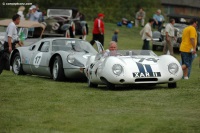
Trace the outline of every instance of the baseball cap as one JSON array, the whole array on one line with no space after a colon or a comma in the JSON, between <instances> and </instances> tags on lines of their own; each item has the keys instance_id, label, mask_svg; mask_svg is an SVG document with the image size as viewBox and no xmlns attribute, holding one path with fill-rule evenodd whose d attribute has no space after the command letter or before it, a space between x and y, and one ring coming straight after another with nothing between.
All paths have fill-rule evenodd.
<instances>
[{"instance_id":1,"label":"baseball cap","mask_svg":"<svg viewBox=\"0 0 200 133\"><path fill-rule=\"evenodd\" d=\"M102 13L99 13L98 16L99 17L103 17L106 16Z\"/></svg>"},{"instance_id":2,"label":"baseball cap","mask_svg":"<svg viewBox=\"0 0 200 133\"><path fill-rule=\"evenodd\" d=\"M35 4L34 6L33 4L29 9L31 10L36 8Z\"/></svg>"}]
</instances>

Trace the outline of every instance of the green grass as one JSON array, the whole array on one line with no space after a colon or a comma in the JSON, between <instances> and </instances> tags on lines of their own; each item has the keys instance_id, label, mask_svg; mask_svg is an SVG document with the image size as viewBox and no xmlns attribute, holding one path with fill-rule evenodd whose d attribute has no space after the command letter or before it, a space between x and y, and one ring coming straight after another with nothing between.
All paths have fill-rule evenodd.
<instances>
[{"instance_id":1,"label":"green grass","mask_svg":"<svg viewBox=\"0 0 200 133\"><path fill-rule=\"evenodd\" d=\"M0 77L0 133L67 133L65 132L73 133L200 133L200 77L199 58L196 58L193 63L191 78L188 80L181 80L177 82L178 87L175 89L168 89L166 84L158 85L155 87L131 88L125 90L121 89L115 90L106 90L106 86L101 86L96 89L87 87L87 83L81 82L56 82L51 79L43 77L26 75L27 76L17 76L9 71L4 71ZM141 49L142 45L141 37L138 34L141 28L136 29L136 28L127 29L126 27L116 27L116 25L106 23L105 46L107 48L115 27L120 30L119 37L119 49ZM87 39L89 42L91 38L91 32ZM180 60L180 54L174 55ZM159 55L163 53L159 51L155 52ZM90 23L90 29L92 29L92 23Z\"/></svg>"}]
</instances>

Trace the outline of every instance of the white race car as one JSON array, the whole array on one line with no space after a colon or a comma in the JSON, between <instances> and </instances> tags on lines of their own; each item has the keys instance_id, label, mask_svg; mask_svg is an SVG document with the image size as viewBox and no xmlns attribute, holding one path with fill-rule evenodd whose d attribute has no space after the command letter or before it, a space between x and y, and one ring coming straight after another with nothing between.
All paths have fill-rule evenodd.
<instances>
[{"instance_id":1,"label":"white race car","mask_svg":"<svg viewBox=\"0 0 200 133\"><path fill-rule=\"evenodd\" d=\"M169 88L176 88L176 82L182 78L183 72L180 64L177 59L170 55L165 55L157 56L153 51L149 50L120 50L114 51L108 54L102 53L89 57L86 64L86 68L84 71L88 80L88 87L96 87L101 84L107 85L107 88L114 89L115 85L138 84L150 84L154 85L156 84L167 83Z\"/></svg>"}]
</instances>

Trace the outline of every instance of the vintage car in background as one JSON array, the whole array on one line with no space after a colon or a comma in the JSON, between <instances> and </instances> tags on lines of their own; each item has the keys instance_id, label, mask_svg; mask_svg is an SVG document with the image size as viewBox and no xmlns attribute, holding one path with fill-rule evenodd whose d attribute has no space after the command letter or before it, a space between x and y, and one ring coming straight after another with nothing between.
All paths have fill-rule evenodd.
<instances>
[{"instance_id":1,"label":"vintage car in background","mask_svg":"<svg viewBox=\"0 0 200 133\"><path fill-rule=\"evenodd\" d=\"M25 20L24 21L20 21L20 24L16 26L19 28L17 28L19 37L19 40L22 40L24 44L25 45L29 45L34 42L41 39L42 35L43 31L44 33L45 26L43 24L36 22ZM4 49L3 45L4 43L4 39L6 32L7 26L13 21L10 19L6 19L4 20L0 20L0 50L2 50ZM9 59L9 55L8 53L4 53L4 57L5 57L7 61L5 67L6 70L10 70ZM30 31L29 29L35 29Z\"/></svg>"},{"instance_id":2,"label":"vintage car in background","mask_svg":"<svg viewBox=\"0 0 200 133\"><path fill-rule=\"evenodd\" d=\"M181 41L182 41L182 35L183 29L189 25L189 22L191 18L196 18L196 19L200 24L200 18L195 16L180 15L176 14L169 14L167 15L169 19L173 18L173 20L174 18L176 23L174 24L175 30L175 38L176 38L173 42L173 46L175 49L179 49ZM158 50L156 49L160 47L163 48L165 41L165 28L166 24L164 24L161 30L161 32L157 31L154 31L153 34L153 38L157 38L159 39L155 41L155 39L152 43L152 50ZM197 36L198 34L197 43L197 50L200 50L200 33L199 28L200 28L198 25L197 30Z\"/></svg>"},{"instance_id":3,"label":"vintage car in background","mask_svg":"<svg viewBox=\"0 0 200 133\"><path fill-rule=\"evenodd\" d=\"M12 67L12 71L17 75L21 75L25 74L36 75L51 77L56 81L61 81L65 79L65 78L72 79L82 79L86 78L83 72L83 70L85 67L87 59L89 56L97 54L97 50L96 50L92 47L90 43L84 40L75 38L63 38L58 37L56 38L45 38L38 41L29 46L21 47L19 47L12 51L10 58L10 64Z\"/></svg>"},{"instance_id":4,"label":"vintage car in background","mask_svg":"<svg viewBox=\"0 0 200 133\"><path fill-rule=\"evenodd\" d=\"M163 47L166 42L165 41L166 32L165 31L165 27L166 23L163 28L162 27L161 32L157 31L153 31L153 38L160 38L157 40L153 40L152 45L152 50L155 50L153 51L157 50L158 47ZM178 49L180 44L182 40L182 33L183 29L188 25L185 24L176 23L174 24L175 30L175 34L174 32L175 38L172 42L173 43L173 47Z\"/></svg>"},{"instance_id":5,"label":"vintage car in background","mask_svg":"<svg viewBox=\"0 0 200 133\"><path fill-rule=\"evenodd\" d=\"M44 23L46 26L43 36L57 36L71 38L78 37L84 40L85 40L88 33L88 25L83 14L81 13L76 9L48 9L47 11L47 15L42 23Z\"/></svg>"},{"instance_id":6,"label":"vintage car in background","mask_svg":"<svg viewBox=\"0 0 200 133\"><path fill-rule=\"evenodd\" d=\"M88 79L88 87L98 87L98 85L107 85L107 88L114 89L116 85L145 85L168 84L168 88L177 88L176 82L182 78L183 72L180 64L177 59L170 55L165 55L157 56L153 51L149 50L120 50L116 51L111 51L106 57L104 53L100 53L96 55L90 56L86 64L86 68L84 71Z\"/></svg>"},{"instance_id":7,"label":"vintage car in background","mask_svg":"<svg viewBox=\"0 0 200 133\"><path fill-rule=\"evenodd\" d=\"M42 24L42 23L26 20L22 20L24 21L20 21L19 25L17 25L18 29L17 27L19 39L23 40L23 41L25 45L29 45L34 42L42 38L42 35L45 29L45 25ZM10 19L6 19L4 20L0 20L0 41L2 45L4 43L4 39L6 32L7 25L8 26L12 20ZM34 30L29 30L32 29Z\"/></svg>"}]
</instances>

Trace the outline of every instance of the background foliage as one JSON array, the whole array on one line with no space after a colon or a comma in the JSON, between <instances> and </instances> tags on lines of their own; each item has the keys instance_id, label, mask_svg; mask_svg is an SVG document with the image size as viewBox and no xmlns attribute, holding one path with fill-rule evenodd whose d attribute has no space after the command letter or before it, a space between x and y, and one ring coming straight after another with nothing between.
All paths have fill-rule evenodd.
<instances>
[{"instance_id":1,"label":"background foliage","mask_svg":"<svg viewBox=\"0 0 200 133\"><path fill-rule=\"evenodd\" d=\"M98 0L100 1L94 0L81 0L83 1L77 0L27 0L19 0L16 2L20 3L22 2L26 3L31 2L29 3L35 4L35 3L39 4L41 11L45 11L49 8L54 7L69 7L69 8L73 7L78 8L81 12L85 14L87 20L93 20L97 15L100 11L106 15L105 20L107 22L117 22L121 20L121 18L126 18L130 20L133 20L136 12L137 12L140 7L143 7L146 12L147 16L146 19L153 16L152 15L156 10L156 9L161 7L161 5L160 0L132 0L112 0L114 1L108 0ZM12 17L13 14L16 13L19 6L3 6L2 3L5 2L11 2L13 3L17 1L9 0L0 0L0 18L3 18ZM24 15L25 14L27 13L30 6L25 6L26 8Z\"/></svg>"}]
</instances>

